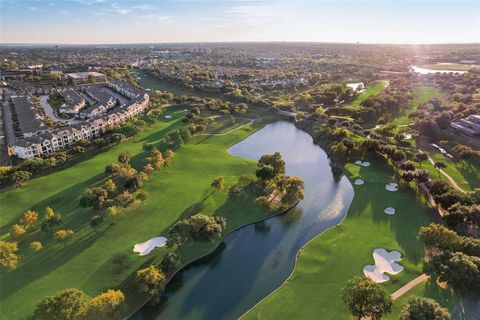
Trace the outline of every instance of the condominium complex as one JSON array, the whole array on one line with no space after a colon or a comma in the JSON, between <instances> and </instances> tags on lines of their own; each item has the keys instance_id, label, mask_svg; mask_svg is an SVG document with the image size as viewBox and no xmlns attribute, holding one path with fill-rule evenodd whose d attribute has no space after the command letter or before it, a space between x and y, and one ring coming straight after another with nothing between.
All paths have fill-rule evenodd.
<instances>
[{"instance_id":1,"label":"condominium complex","mask_svg":"<svg viewBox=\"0 0 480 320\"><path fill-rule=\"evenodd\" d=\"M10 103L3 105L5 118L9 123L6 127L10 129L6 132L9 155L14 155L23 159L42 156L70 147L80 140L90 140L100 135L109 129L137 115L146 109L149 103L149 96L143 90L135 88L122 81L116 80L108 83L108 87L121 97L123 97L123 103L119 104L112 94L100 87L92 87L85 89L87 95L97 103L84 110L86 101L75 89L69 89L61 92L69 109L72 114L78 114L84 121L56 129L49 129L42 121L43 117L39 112L32 100L32 96L27 95L11 96Z\"/></svg>"}]
</instances>

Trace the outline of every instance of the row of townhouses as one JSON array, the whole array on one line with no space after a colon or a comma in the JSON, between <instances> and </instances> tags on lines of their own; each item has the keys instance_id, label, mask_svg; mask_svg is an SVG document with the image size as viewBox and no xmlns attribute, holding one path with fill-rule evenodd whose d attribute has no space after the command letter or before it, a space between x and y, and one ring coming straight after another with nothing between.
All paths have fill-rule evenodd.
<instances>
[{"instance_id":1,"label":"row of townhouses","mask_svg":"<svg viewBox=\"0 0 480 320\"><path fill-rule=\"evenodd\" d=\"M11 154L23 159L45 156L54 152L70 147L80 140L90 140L98 137L114 126L120 124L144 111L149 106L149 96L142 90L132 87L121 81L115 81L111 87L130 98L126 103L109 111L97 117L92 117L84 122L72 125L65 128L55 129L47 129L44 124L29 128L30 132L24 132L22 136L16 135L12 132L7 134L8 151L10 156ZM10 112L13 110L4 107L4 111ZM16 119L19 114L15 114L11 119ZM13 106L17 102L12 99ZM27 98L23 97L22 102Z\"/></svg>"}]
</instances>

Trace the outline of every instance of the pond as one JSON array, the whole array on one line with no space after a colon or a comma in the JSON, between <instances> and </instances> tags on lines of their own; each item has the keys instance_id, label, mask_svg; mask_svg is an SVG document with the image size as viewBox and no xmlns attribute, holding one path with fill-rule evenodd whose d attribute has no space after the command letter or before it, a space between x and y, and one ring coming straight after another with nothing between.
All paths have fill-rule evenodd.
<instances>
[{"instance_id":1,"label":"pond","mask_svg":"<svg viewBox=\"0 0 480 320\"><path fill-rule=\"evenodd\" d=\"M324 231L340 223L346 215L354 195L352 186L346 177L332 164L324 151L313 143L312 137L289 122L280 121L271 124L230 148L229 152L236 156L258 160L262 154L270 154L277 151L281 153L286 163L287 174L299 176L305 181L305 198L293 209L282 215L270 218L262 222L244 227L228 235L217 249L210 255L188 266L176 275L167 286L165 296L157 306L146 306L132 319L236 319L283 283L293 270L297 253L304 244Z\"/></svg>"}]
</instances>

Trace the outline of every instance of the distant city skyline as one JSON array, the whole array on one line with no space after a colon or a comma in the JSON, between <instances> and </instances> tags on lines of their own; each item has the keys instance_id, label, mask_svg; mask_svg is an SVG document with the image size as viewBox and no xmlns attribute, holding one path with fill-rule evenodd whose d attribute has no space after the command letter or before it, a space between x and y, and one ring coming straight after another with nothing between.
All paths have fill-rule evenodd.
<instances>
[{"instance_id":1,"label":"distant city skyline","mask_svg":"<svg viewBox=\"0 0 480 320\"><path fill-rule=\"evenodd\" d=\"M389 43L425 44L444 43L480 43L480 0L449 1L445 0L426 0L422 1L392 0L351 1L313 0L287 1L277 0L212 0L208 1L194 0L133 1L129 0L0 0L0 43L105 44L197 42L249 42L272 41Z\"/></svg>"}]
</instances>

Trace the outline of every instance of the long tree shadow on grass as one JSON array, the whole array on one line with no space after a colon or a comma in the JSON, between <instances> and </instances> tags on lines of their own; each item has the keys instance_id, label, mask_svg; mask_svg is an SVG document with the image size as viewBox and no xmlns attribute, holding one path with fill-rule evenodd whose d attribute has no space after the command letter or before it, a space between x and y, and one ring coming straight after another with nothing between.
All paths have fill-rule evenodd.
<instances>
[{"instance_id":1,"label":"long tree shadow on grass","mask_svg":"<svg viewBox=\"0 0 480 320\"><path fill-rule=\"evenodd\" d=\"M424 246L417 238L418 231L421 226L428 225L432 220L432 210L427 206L425 202L417 197L416 193L408 189L399 181L391 167L382 162L377 159L373 158L370 167L363 167L359 170L361 177L365 180L365 184L357 188L354 201L355 210L350 210L348 214L353 217L357 214L369 209L372 213L373 222L377 225L388 227L394 232L396 240L402 249L402 254L414 263L420 262L424 254ZM395 182L399 184L399 190L395 192L390 192L385 189L385 185L390 182ZM385 215L384 210L388 207L394 207L396 211L395 215Z\"/></svg>"},{"instance_id":2,"label":"long tree shadow on grass","mask_svg":"<svg viewBox=\"0 0 480 320\"><path fill-rule=\"evenodd\" d=\"M13 294L20 290L25 286L30 284L37 279L41 279L77 256L82 252L90 247L102 234L96 233L87 233L82 238L78 238L65 246L59 244L54 248L45 249L37 253L36 258L29 261L28 263L22 264L16 269L8 273L1 277L2 287L0 291L1 300L3 301ZM44 293L44 296L56 293L54 292ZM54 283L51 288L55 287Z\"/></svg>"},{"instance_id":3,"label":"long tree shadow on grass","mask_svg":"<svg viewBox=\"0 0 480 320\"><path fill-rule=\"evenodd\" d=\"M159 130L139 140L141 142L145 142L152 143L160 141L163 137L164 138L169 132L186 125L180 120L182 119L177 119L172 121L171 125L165 128Z\"/></svg>"},{"instance_id":4,"label":"long tree shadow on grass","mask_svg":"<svg viewBox=\"0 0 480 320\"><path fill-rule=\"evenodd\" d=\"M42 218L46 207L50 206L56 212L61 214L64 221L64 225L70 225L75 228L75 224L72 224L76 217L74 216L78 213L79 201L81 195L85 189L100 181L107 175L103 173L100 173L82 182L61 190L53 195L27 207L21 207L16 217L0 228L0 235L9 232L11 225L18 222L25 211L30 210L36 210L39 214L39 218Z\"/></svg>"}]
</instances>

